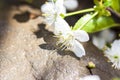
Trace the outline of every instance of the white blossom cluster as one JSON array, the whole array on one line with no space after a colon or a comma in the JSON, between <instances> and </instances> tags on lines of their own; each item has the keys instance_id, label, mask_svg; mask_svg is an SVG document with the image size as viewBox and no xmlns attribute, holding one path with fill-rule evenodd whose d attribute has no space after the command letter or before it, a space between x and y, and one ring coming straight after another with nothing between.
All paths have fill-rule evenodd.
<instances>
[{"instance_id":1,"label":"white blossom cluster","mask_svg":"<svg viewBox=\"0 0 120 80\"><path fill-rule=\"evenodd\" d=\"M42 10L44 17L45 15L45 20L46 24L51 25L54 27L54 33L55 35L58 39L57 44L63 44L59 47L62 48L63 51L64 49L73 51L77 57L81 57L85 55L85 51L81 43L79 42L85 42L89 40L89 36L88 35L85 31L81 30L72 30L72 29L68 24L61 16L61 14L65 14L66 12L66 10L64 2L65 3L69 4L65 1L73 1L73 2L77 0L53 0L49 2L48 2L42 6L41 7L41 12ZM67 5L66 5L67 8L69 6ZM71 5L70 3L69 5ZM75 7L74 5L73 7Z\"/></svg>"},{"instance_id":2,"label":"white blossom cluster","mask_svg":"<svg viewBox=\"0 0 120 80\"><path fill-rule=\"evenodd\" d=\"M105 46L105 50L103 50L105 54L105 55L109 60L110 63L111 61L113 65L111 66L114 67L115 69L119 69L120 71L120 40L116 40L111 44L111 48L107 47L106 45L107 41L109 43L113 41L114 38L115 40L115 32L114 32L110 30L105 30L101 32L99 36L94 36L93 39L93 44L100 49L104 49Z\"/></svg>"},{"instance_id":3,"label":"white blossom cluster","mask_svg":"<svg viewBox=\"0 0 120 80\"><path fill-rule=\"evenodd\" d=\"M78 7L78 5L77 0L49 0L49 1L42 5L41 8L42 13L43 11L43 15L45 18L45 23L49 25L49 26L53 26L54 27L54 31L53 32L55 36L58 40L56 43L58 45L59 45L61 50L69 50L73 52L74 52L77 57L81 57L85 55L85 51L84 48L80 42L85 42L89 40L89 36L88 36L87 32L84 31L79 29L79 27L77 30L73 30L73 28L69 26L69 24L63 19L63 15L66 14L66 9L68 9L68 7L71 11L72 10ZM116 40L112 43L111 48L105 47L108 49L104 50L105 55L109 60L109 61L113 63L112 67L113 66L115 68L120 69L120 40ZM103 49L106 43L109 42L113 41L113 40L115 37L115 33L110 31L111 30L106 30L101 32L100 37L94 37L93 40L93 44L99 48L99 49ZM81 80L100 80L98 76L89 76L87 77L81 78ZM71 5L72 2L75 5Z\"/></svg>"}]
</instances>

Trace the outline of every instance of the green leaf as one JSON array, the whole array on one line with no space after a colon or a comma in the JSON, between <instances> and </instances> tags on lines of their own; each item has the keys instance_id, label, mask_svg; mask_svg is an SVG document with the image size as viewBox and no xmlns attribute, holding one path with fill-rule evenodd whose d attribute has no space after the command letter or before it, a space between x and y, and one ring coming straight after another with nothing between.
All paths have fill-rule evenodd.
<instances>
[{"instance_id":1,"label":"green leaf","mask_svg":"<svg viewBox=\"0 0 120 80\"><path fill-rule=\"evenodd\" d=\"M81 25L89 19L91 18L91 15L87 14L86 15L80 18L75 24L73 28L73 30L75 30L79 29Z\"/></svg>"},{"instance_id":2,"label":"green leaf","mask_svg":"<svg viewBox=\"0 0 120 80\"><path fill-rule=\"evenodd\" d=\"M120 13L120 0L111 0L111 4L112 2L111 6L113 9L119 13Z\"/></svg>"},{"instance_id":3,"label":"green leaf","mask_svg":"<svg viewBox=\"0 0 120 80\"><path fill-rule=\"evenodd\" d=\"M116 24L113 19L109 16L103 16L97 17L98 16L95 17L88 22L81 30L83 30L87 32L91 33L103 30L111 27L120 25L120 24ZM88 14L84 16L78 20L78 21L73 28L73 30L75 30L79 29L80 26L88 19L93 15L90 14Z\"/></svg>"}]
</instances>

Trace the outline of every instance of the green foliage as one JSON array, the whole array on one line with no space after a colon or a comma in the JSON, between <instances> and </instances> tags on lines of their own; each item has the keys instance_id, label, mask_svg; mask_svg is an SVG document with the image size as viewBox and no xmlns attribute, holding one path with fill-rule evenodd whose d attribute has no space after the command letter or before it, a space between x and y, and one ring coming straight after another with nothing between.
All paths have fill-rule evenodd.
<instances>
[{"instance_id":1,"label":"green foliage","mask_svg":"<svg viewBox=\"0 0 120 80\"><path fill-rule=\"evenodd\" d=\"M108 7L112 4L111 0L94 0L95 5L97 6L101 6Z\"/></svg>"},{"instance_id":2,"label":"green foliage","mask_svg":"<svg viewBox=\"0 0 120 80\"><path fill-rule=\"evenodd\" d=\"M106 8L110 6L111 5L111 1L107 0L94 0L95 6L94 7L95 11L99 12L99 16L104 16L102 15L108 16L112 15L110 13Z\"/></svg>"},{"instance_id":3,"label":"green foliage","mask_svg":"<svg viewBox=\"0 0 120 80\"><path fill-rule=\"evenodd\" d=\"M104 6L108 7L111 6L112 3L111 0L104 0Z\"/></svg>"},{"instance_id":4,"label":"green foliage","mask_svg":"<svg viewBox=\"0 0 120 80\"><path fill-rule=\"evenodd\" d=\"M113 9L114 10L119 13L120 13L120 0L110 0L112 4L111 5L111 6Z\"/></svg>"},{"instance_id":5,"label":"green foliage","mask_svg":"<svg viewBox=\"0 0 120 80\"><path fill-rule=\"evenodd\" d=\"M93 18L85 25L84 26L82 29L83 30L90 33L96 32L102 30L115 26L119 25L120 24L116 24L113 19L109 16L98 16L100 17L97 16ZM79 19L77 23L75 25L73 29L74 30L80 29L79 28L86 20L91 18L92 14L88 14Z\"/></svg>"},{"instance_id":6,"label":"green foliage","mask_svg":"<svg viewBox=\"0 0 120 80\"><path fill-rule=\"evenodd\" d=\"M87 14L80 18L75 24L73 28L73 30L81 29L86 31L87 32L91 33L103 30L109 28L116 26L120 26L120 24L116 23L115 22L111 16L110 12L107 10L107 8L112 6L116 11L120 11L120 0L94 0L95 5L94 8L94 13L98 12L97 15L91 14Z\"/></svg>"}]
</instances>

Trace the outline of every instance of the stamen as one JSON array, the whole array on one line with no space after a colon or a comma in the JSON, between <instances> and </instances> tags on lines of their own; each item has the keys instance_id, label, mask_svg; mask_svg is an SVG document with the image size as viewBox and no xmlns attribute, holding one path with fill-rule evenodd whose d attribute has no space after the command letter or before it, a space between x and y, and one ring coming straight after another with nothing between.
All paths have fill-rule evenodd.
<instances>
[{"instance_id":1,"label":"stamen","mask_svg":"<svg viewBox=\"0 0 120 80\"><path fill-rule=\"evenodd\" d=\"M42 14L42 16L46 17L50 15L47 14Z\"/></svg>"}]
</instances>

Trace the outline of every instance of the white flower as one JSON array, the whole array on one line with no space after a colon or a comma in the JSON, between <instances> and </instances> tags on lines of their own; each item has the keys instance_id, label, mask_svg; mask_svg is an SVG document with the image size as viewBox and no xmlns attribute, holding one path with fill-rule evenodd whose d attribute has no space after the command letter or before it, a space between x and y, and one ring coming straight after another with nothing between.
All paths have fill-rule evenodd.
<instances>
[{"instance_id":1,"label":"white flower","mask_svg":"<svg viewBox=\"0 0 120 80\"><path fill-rule=\"evenodd\" d=\"M105 39L106 42L111 42L115 39L116 35L115 37L115 32L109 29L105 29L107 30L103 30L100 34L100 37L104 39Z\"/></svg>"},{"instance_id":2,"label":"white flower","mask_svg":"<svg viewBox=\"0 0 120 80\"><path fill-rule=\"evenodd\" d=\"M94 45L100 49L103 49L105 47L106 43L109 43L113 41L114 38L115 40L116 35L115 37L115 32L112 31L108 29L106 30L105 30L101 32L100 32L98 36L93 36L93 37L92 41Z\"/></svg>"},{"instance_id":3,"label":"white flower","mask_svg":"<svg viewBox=\"0 0 120 80\"><path fill-rule=\"evenodd\" d=\"M52 0L52 2L48 2L45 4L41 6L41 11L43 12L46 19L46 21L45 22L49 25L55 24L53 23L55 22L57 17L60 16L61 13L64 13L62 14L66 13L66 10L64 6L63 5L63 0L56 0L56 2L55 2Z\"/></svg>"},{"instance_id":4,"label":"white flower","mask_svg":"<svg viewBox=\"0 0 120 80\"><path fill-rule=\"evenodd\" d=\"M95 46L100 49L103 49L106 43L106 42L103 38L95 36L94 35L92 41Z\"/></svg>"},{"instance_id":5,"label":"white flower","mask_svg":"<svg viewBox=\"0 0 120 80\"><path fill-rule=\"evenodd\" d=\"M111 48L108 48L105 52L105 56L109 58L107 59L111 60L109 61L113 63L113 65L112 66L118 69L120 69L120 40L116 40L111 44Z\"/></svg>"},{"instance_id":6,"label":"white flower","mask_svg":"<svg viewBox=\"0 0 120 80\"><path fill-rule=\"evenodd\" d=\"M54 33L57 37L59 39L57 43L60 44L62 44L61 48L62 46L63 50L65 48L68 50L70 50L74 52L77 57L83 57L81 56L85 55L85 51L82 45L83 44L78 43L81 42L85 42L89 40L89 36L88 35L85 31L81 30L77 30L73 31L69 26L65 20L59 17L58 17L55 23L55 32Z\"/></svg>"},{"instance_id":7,"label":"white flower","mask_svg":"<svg viewBox=\"0 0 120 80\"><path fill-rule=\"evenodd\" d=\"M63 5L64 3L65 8L70 11L72 11L76 9L79 5L77 0L64 0ZM51 1L53 0L49 0L47 1Z\"/></svg>"},{"instance_id":8,"label":"white flower","mask_svg":"<svg viewBox=\"0 0 120 80\"><path fill-rule=\"evenodd\" d=\"M100 77L97 75L88 75L90 76L86 76L82 78L79 79L81 80L100 80Z\"/></svg>"}]
</instances>

